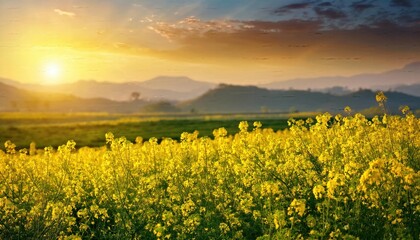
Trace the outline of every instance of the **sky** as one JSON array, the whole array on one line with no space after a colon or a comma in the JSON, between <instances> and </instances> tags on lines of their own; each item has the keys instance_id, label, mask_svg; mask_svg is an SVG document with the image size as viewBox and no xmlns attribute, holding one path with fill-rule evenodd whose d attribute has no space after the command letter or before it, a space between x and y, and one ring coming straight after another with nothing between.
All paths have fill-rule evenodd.
<instances>
[{"instance_id":1,"label":"sky","mask_svg":"<svg viewBox=\"0 0 420 240\"><path fill-rule=\"evenodd\" d=\"M306 0L299 1L279 0L67 0L0 0L0 77L28 83L50 84L89 80L121 82L146 80L158 76L186 76L198 80L217 83L246 84L259 84L290 79L329 76L348 76L365 73L377 73L399 68L413 62L420 61L420 0L359 0L355 1L337 0L328 1Z\"/></svg>"}]
</instances>

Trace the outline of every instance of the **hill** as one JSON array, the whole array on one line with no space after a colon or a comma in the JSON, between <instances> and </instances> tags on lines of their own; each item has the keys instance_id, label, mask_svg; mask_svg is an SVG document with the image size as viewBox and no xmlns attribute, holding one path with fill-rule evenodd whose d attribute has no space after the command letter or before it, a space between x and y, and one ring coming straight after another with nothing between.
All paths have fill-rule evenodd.
<instances>
[{"instance_id":1,"label":"hill","mask_svg":"<svg viewBox=\"0 0 420 240\"><path fill-rule=\"evenodd\" d=\"M194 99L182 102L176 105L167 101L147 101L140 99L128 101L118 101L102 98L81 98L69 94L38 92L23 90L0 82L0 111L31 111L54 112L100 112L119 113L142 112L176 112L180 111L187 112L212 113L289 112L326 111L334 113L341 112L345 106L350 106L355 112L377 106L375 99L375 92L368 90L362 90L348 94L336 95L326 93L297 90L272 90L250 86L238 86L222 84L217 87ZM389 111L398 112L399 106L406 105L415 110L420 108L420 98L397 92L385 92L388 98L387 107Z\"/></svg>"},{"instance_id":2,"label":"hill","mask_svg":"<svg viewBox=\"0 0 420 240\"><path fill-rule=\"evenodd\" d=\"M1 82L20 88L33 91L42 92L53 92L73 95L82 98L105 98L117 101L125 101L130 100L132 92L137 92L140 94L140 98L154 101L155 100L176 100L178 101L190 99L197 97L204 93L211 88L215 86L215 84L193 80L186 77L177 77L161 76L142 82L137 81L120 83L107 82L103 82L92 80L83 80L72 83L52 85L28 84L19 83L19 82L7 79L0 79Z\"/></svg>"},{"instance_id":3,"label":"hill","mask_svg":"<svg viewBox=\"0 0 420 240\"><path fill-rule=\"evenodd\" d=\"M347 77L338 76L336 77L321 77L315 78L295 79L284 81L280 81L259 85L261 87L272 89L292 89L305 90L309 88L315 89L329 88L337 86L348 88L353 90L363 88L363 89L382 90L395 90L396 87L402 85L420 84L420 62L415 62L405 66L402 68L376 74L363 74ZM420 95L419 91L416 95Z\"/></svg>"},{"instance_id":4,"label":"hill","mask_svg":"<svg viewBox=\"0 0 420 240\"><path fill-rule=\"evenodd\" d=\"M72 83L52 85L28 84L8 79L0 78L0 82L23 89L41 92L53 92L73 95L77 97L86 98L105 98L117 101L127 101L131 99L132 93L136 92L140 94L140 99L144 99L154 101L184 101L196 98L214 88L217 84L201 81L197 81L184 76L159 76L149 80L126 82L121 83L91 80L83 80ZM337 95L344 95L362 89L367 89L389 91L389 90L396 91L416 96L420 96L420 62L414 62L401 68L375 74L371 73L361 74L349 77L337 76L331 76L280 81L258 85L258 87L276 90L306 90L311 89L315 91Z\"/></svg>"},{"instance_id":5,"label":"hill","mask_svg":"<svg viewBox=\"0 0 420 240\"><path fill-rule=\"evenodd\" d=\"M15 111L19 112L26 111L57 112L111 112L109 113L117 112L121 113L128 112L135 112L139 110L150 103L142 100L122 102L118 102L103 98L95 98L85 99L66 94L52 93L46 93L34 92L17 88L0 82L0 111Z\"/></svg>"},{"instance_id":6,"label":"hill","mask_svg":"<svg viewBox=\"0 0 420 240\"><path fill-rule=\"evenodd\" d=\"M217 112L221 113L232 112L259 112L263 111L280 112L307 111L326 111L334 113L341 112L346 106L350 106L354 110L358 111L372 107L377 106L375 99L375 92L368 90L362 90L345 95L337 96L326 93L314 92L298 90L271 90L260 88L253 86L235 86L222 84L217 88L209 91L200 97L193 100L181 103L179 107L185 111L210 112ZM396 92L385 92L388 98L387 107L390 111L397 112L400 105L407 105L414 109L420 109L420 98Z\"/></svg>"},{"instance_id":7,"label":"hill","mask_svg":"<svg viewBox=\"0 0 420 240\"><path fill-rule=\"evenodd\" d=\"M394 88L395 91L404 93L409 94L411 95L420 97L420 82L419 84L405 85L401 85Z\"/></svg>"}]
</instances>

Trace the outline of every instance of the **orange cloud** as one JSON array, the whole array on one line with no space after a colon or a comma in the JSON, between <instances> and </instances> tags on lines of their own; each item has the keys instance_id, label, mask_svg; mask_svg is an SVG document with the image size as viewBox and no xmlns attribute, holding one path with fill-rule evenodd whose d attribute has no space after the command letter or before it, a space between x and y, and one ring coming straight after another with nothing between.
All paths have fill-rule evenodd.
<instances>
[{"instance_id":1,"label":"orange cloud","mask_svg":"<svg viewBox=\"0 0 420 240\"><path fill-rule=\"evenodd\" d=\"M150 54L162 59L171 59L176 61L237 67L246 66L276 68L283 68L287 66L312 66L312 69L332 69L338 68L347 74L358 72L354 69L366 68L370 67L374 70L376 65L387 64L399 62L406 63L419 59L420 49L417 41L420 37L419 27L392 28L377 26L371 27L363 26L353 29L325 29L322 21L316 20L299 20L295 19L275 22L265 21L214 20L205 21L195 17L189 17L179 21L170 23L162 22L151 24L148 28L168 40L175 47L165 50L160 50L152 48Z\"/></svg>"}]
</instances>

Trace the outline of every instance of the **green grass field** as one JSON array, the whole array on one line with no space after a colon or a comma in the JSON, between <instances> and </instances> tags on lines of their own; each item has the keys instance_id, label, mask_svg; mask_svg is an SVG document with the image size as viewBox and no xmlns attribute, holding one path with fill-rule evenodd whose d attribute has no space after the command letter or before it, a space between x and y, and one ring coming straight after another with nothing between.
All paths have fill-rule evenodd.
<instances>
[{"instance_id":1,"label":"green grass field","mask_svg":"<svg viewBox=\"0 0 420 240\"><path fill-rule=\"evenodd\" d=\"M128 140L133 141L139 136L146 140L152 137L160 139L165 138L179 139L181 133L188 132L199 131L199 136L206 136L213 137L212 131L223 126L231 134L238 132L238 122L245 120L251 123L254 121L261 121L264 127L280 130L287 127L287 121L289 117L302 117L299 115L263 114L237 115L130 115L98 113L75 113L71 114L45 113L4 113L0 115L0 140L2 149L4 142L9 140L16 144L18 148L27 148L31 142L35 142L38 149L48 146L56 147L66 143L69 139L76 141L78 147L88 146L92 147L103 146L105 143L105 133L111 132L116 136L125 136Z\"/></svg>"}]
</instances>

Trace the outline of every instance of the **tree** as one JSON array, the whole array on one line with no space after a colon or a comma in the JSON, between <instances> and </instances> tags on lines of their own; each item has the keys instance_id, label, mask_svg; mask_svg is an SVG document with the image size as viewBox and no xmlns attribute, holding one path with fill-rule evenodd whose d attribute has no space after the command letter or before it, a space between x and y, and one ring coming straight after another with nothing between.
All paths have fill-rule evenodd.
<instances>
[{"instance_id":1,"label":"tree","mask_svg":"<svg viewBox=\"0 0 420 240\"><path fill-rule=\"evenodd\" d=\"M130 98L132 101L136 101L139 100L140 96L140 93L138 92L132 92L130 96Z\"/></svg>"}]
</instances>

